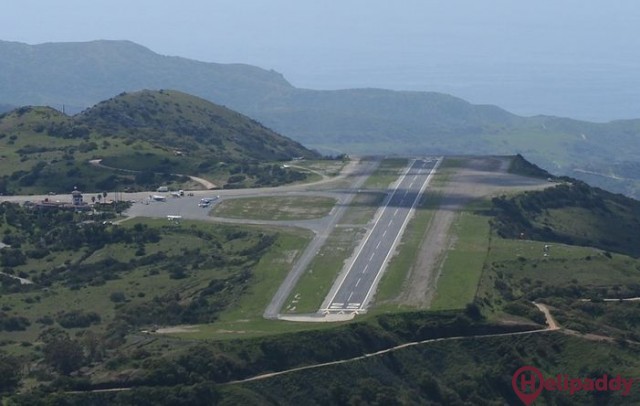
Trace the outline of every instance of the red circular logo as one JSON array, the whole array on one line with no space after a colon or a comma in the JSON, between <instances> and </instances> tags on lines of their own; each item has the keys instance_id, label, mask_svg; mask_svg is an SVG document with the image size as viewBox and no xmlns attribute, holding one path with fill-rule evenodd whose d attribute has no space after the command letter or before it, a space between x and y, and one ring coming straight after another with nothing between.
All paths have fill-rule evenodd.
<instances>
[{"instance_id":1,"label":"red circular logo","mask_svg":"<svg viewBox=\"0 0 640 406\"><path fill-rule=\"evenodd\" d=\"M523 366L514 373L512 380L512 386L517 396L528 406L533 403L543 390L543 375L538 369L532 366Z\"/></svg>"}]
</instances>

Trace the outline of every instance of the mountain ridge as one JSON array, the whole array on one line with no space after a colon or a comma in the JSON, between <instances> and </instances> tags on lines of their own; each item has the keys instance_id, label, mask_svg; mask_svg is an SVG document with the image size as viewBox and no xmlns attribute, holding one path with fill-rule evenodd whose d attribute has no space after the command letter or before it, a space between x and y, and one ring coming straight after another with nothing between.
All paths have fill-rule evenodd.
<instances>
[{"instance_id":1,"label":"mountain ridge","mask_svg":"<svg viewBox=\"0 0 640 406\"><path fill-rule=\"evenodd\" d=\"M638 197L640 193L640 167L635 163L640 147L634 140L640 135L640 120L618 120L607 123L594 123L552 116L521 117L494 105L476 105L454 96L435 92L397 91L371 88L324 91L296 88L279 73L244 64L219 64L161 55L130 41L102 41L84 43L31 45L0 42L0 102L14 105L41 104L56 106L88 106L120 93L146 89L176 89L230 107L307 146L323 151L369 154L520 154L555 173L579 178L600 187ZM20 49L21 59L7 52L7 48Z\"/></svg>"}]
</instances>

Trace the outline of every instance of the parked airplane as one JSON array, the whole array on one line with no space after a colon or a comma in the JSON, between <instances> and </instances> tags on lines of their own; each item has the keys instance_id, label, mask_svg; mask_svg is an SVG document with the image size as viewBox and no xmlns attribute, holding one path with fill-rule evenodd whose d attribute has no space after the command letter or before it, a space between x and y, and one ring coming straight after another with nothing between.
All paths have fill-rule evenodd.
<instances>
[{"instance_id":1,"label":"parked airplane","mask_svg":"<svg viewBox=\"0 0 640 406\"><path fill-rule=\"evenodd\" d=\"M201 203L210 203L219 199L219 196L214 196L216 197L209 197L203 198L201 199Z\"/></svg>"},{"instance_id":2,"label":"parked airplane","mask_svg":"<svg viewBox=\"0 0 640 406\"><path fill-rule=\"evenodd\" d=\"M203 198L201 199L199 204L197 205L200 207L205 207L205 208L210 206L211 202L213 202L219 199L219 196L214 196L216 197L211 197Z\"/></svg>"}]
</instances>

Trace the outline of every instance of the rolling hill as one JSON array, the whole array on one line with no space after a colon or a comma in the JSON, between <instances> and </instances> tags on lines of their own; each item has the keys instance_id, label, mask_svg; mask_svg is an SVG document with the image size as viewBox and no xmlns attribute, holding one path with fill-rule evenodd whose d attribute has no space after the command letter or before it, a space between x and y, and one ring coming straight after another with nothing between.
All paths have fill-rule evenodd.
<instances>
[{"instance_id":1,"label":"rolling hill","mask_svg":"<svg viewBox=\"0 0 640 406\"><path fill-rule=\"evenodd\" d=\"M296 156L317 157L315 153L308 150L298 143L276 133L243 115L227 108L181 92L161 90L159 91L142 91L131 94L123 93L116 97L102 102L74 117L73 120L77 125L89 127L98 132L150 142L181 150L187 155L196 154L201 149L205 149L207 158L213 160L228 161L259 160L286 160Z\"/></svg>"},{"instance_id":2,"label":"rolling hill","mask_svg":"<svg viewBox=\"0 0 640 406\"><path fill-rule=\"evenodd\" d=\"M278 73L246 65L206 63L175 57L159 55L144 47L127 41L98 41L83 43L52 43L33 45L0 41L0 102L15 105L46 105L78 111L121 92L167 88L180 90L226 106L257 119L267 126L308 146L325 151L357 153L393 153L520 154L553 172L578 178L601 187L633 196L640 196L640 168L636 162L640 147L635 141L640 133L640 120L624 120L607 123L593 123L548 116L520 117L495 106L475 105L449 95L431 92L402 92L377 89L354 89L334 91L318 91L295 88Z\"/></svg>"},{"instance_id":3,"label":"rolling hill","mask_svg":"<svg viewBox=\"0 0 640 406\"><path fill-rule=\"evenodd\" d=\"M279 175L272 179L260 178L261 167L269 162L285 160L300 156L310 158L320 156L301 145L266 128L259 123L229 109L181 92L161 90L124 93L105 101L73 117L68 116L50 107L22 107L0 116L0 142L2 149L0 172L0 193L41 193L49 191L69 191L75 186L83 190L141 189L168 183L183 183L189 179L171 174L199 175L215 180L216 184L225 185L231 173L243 172L243 181L232 187L271 185L293 180L296 176L284 171L276 171ZM117 171L89 164L93 160L101 160L104 166L122 169Z\"/></svg>"}]
</instances>

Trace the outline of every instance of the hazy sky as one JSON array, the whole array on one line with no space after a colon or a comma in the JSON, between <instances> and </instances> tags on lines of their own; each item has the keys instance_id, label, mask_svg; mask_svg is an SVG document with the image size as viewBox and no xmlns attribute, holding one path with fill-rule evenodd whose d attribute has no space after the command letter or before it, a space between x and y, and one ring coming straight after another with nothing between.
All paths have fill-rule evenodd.
<instances>
[{"instance_id":1,"label":"hazy sky","mask_svg":"<svg viewBox=\"0 0 640 406\"><path fill-rule=\"evenodd\" d=\"M0 16L0 39L33 44L47 42L128 39L148 47L155 52L213 62L243 62L280 72L296 86L320 89L363 87L444 91L474 102L497 104L521 114L547 113L600 120L640 116L640 3L636 0L539 0L526 2L515 0L327 0L323 1L289 0L72 0L3 0Z\"/></svg>"}]
</instances>

